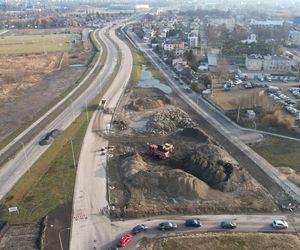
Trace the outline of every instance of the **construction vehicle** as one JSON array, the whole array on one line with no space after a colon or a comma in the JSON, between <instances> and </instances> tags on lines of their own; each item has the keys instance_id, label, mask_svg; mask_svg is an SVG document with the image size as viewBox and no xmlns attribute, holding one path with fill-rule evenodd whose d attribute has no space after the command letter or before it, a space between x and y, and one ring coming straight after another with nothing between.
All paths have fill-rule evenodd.
<instances>
[{"instance_id":1,"label":"construction vehicle","mask_svg":"<svg viewBox=\"0 0 300 250\"><path fill-rule=\"evenodd\" d=\"M173 145L169 143L165 143L163 146L163 149L172 153L174 149L174 146Z\"/></svg>"},{"instance_id":2,"label":"construction vehicle","mask_svg":"<svg viewBox=\"0 0 300 250\"><path fill-rule=\"evenodd\" d=\"M106 99L102 99L99 105L99 109L105 110L105 106L107 102L107 100Z\"/></svg>"},{"instance_id":3,"label":"construction vehicle","mask_svg":"<svg viewBox=\"0 0 300 250\"><path fill-rule=\"evenodd\" d=\"M151 144L149 147L149 150L152 155L159 158L160 159L165 159L170 157L170 153L172 152L174 148L172 144L170 144L166 143L166 144L162 146L162 145Z\"/></svg>"}]
</instances>

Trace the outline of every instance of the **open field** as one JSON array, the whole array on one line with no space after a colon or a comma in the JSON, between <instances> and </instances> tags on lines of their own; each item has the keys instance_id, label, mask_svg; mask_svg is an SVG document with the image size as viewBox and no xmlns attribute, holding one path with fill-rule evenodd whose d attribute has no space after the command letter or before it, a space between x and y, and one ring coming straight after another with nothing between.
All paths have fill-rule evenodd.
<instances>
[{"instance_id":1,"label":"open field","mask_svg":"<svg viewBox=\"0 0 300 250\"><path fill-rule=\"evenodd\" d=\"M254 249L259 250L279 250L286 249L293 250L300 249L300 242L299 237L295 235L283 234L273 234L251 233L207 233L203 234L198 234L186 235L170 237L163 237L157 240L152 241L141 246L138 250L187 250L191 249L196 250L220 250L218 249L227 250L250 250Z\"/></svg>"},{"instance_id":2,"label":"open field","mask_svg":"<svg viewBox=\"0 0 300 250\"><path fill-rule=\"evenodd\" d=\"M56 28L38 29L9 29L6 35L43 35L56 34L75 33L81 32L82 28L78 27L80 28L71 27L73 28Z\"/></svg>"},{"instance_id":3,"label":"open field","mask_svg":"<svg viewBox=\"0 0 300 250\"><path fill-rule=\"evenodd\" d=\"M68 51L71 47L72 43L71 42L72 36L65 34L61 34L59 35L45 35L39 36L41 35L25 36L5 36L0 39L0 54L9 55L14 54L37 53L41 53L63 51Z\"/></svg>"},{"instance_id":4,"label":"open field","mask_svg":"<svg viewBox=\"0 0 300 250\"><path fill-rule=\"evenodd\" d=\"M300 187L300 164L299 166L300 158L300 143L294 141L275 138L269 138L257 144L250 145L251 148L263 157L275 167L282 173L291 181Z\"/></svg>"},{"instance_id":5,"label":"open field","mask_svg":"<svg viewBox=\"0 0 300 250\"><path fill-rule=\"evenodd\" d=\"M275 167L288 167L300 172L300 143L294 141L275 138L271 138L273 139L268 139L257 144L251 145L249 146L268 161Z\"/></svg>"},{"instance_id":6,"label":"open field","mask_svg":"<svg viewBox=\"0 0 300 250\"><path fill-rule=\"evenodd\" d=\"M86 70L86 64L88 64L91 57L91 47L90 42L79 40L66 52L39 53L18 55L1 56L0 65L0 147L7 143L6 138L10 137L16 130L20 131L36 118L36 116L52 105L67 92L74 88L80 77ZM11 39L20 39L20 37L35 38L43 39L52 37L57 38L57 42L61 39L69 40L71 35L62 34L64 35L42 36L19 36L9 38ZM67 67L72 64L79 64L83 67ZM70 46L70 43L63 42L64 46ZM31 46L35 46L35 44L27 44ZM49 44L54 48L54 44Z\"/></svg>"}]
</instances>

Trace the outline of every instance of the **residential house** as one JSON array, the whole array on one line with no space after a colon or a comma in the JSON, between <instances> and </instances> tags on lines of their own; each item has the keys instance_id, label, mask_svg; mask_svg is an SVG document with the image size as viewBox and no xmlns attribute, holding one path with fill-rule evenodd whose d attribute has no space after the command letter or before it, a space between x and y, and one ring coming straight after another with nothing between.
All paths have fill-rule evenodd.
<instances>
[{"instance_id":1,"label":"residential house","mask_svg":"<svg viewBox=\"0 0 300 250\"><path fill-rule=\"evenodd\" d=\"M184 58L180 57L172 60L172 66L175 66L173 65L178 64L187 65L187 60Z\"/></svg>"},{"instance_id":2,"label":"residential house","mask_svg":"<svg viewBox=\"0 0 300 250\"><path fill-rule=\"evenodd\" d=\"M184 49L184 42L182 41L178 42L174 41L175 42L171 41L166 41L163 45L164 50L167 51L171 51L177 49L175 48Z\"/></svg>"}]
</instances>

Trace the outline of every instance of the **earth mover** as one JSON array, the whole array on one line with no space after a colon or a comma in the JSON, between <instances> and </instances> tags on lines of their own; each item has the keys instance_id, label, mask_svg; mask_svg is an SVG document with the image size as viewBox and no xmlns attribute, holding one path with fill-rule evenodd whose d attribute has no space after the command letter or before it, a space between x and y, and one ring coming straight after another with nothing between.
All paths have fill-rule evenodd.
<instances>
[{"instance_id":1,"label":"earth mover","mask_svg":"<svg viewBox=\"0 0 300 250\"><path fill-rule=\"evenodd\" d=\"M174 147L172 144L165 143L167 144L163 145L152 144L149 146L149 150L151 154L152 155L160 159L165 159L170 158L170 153L173 151Z\"/></svg>"}]
</instances>

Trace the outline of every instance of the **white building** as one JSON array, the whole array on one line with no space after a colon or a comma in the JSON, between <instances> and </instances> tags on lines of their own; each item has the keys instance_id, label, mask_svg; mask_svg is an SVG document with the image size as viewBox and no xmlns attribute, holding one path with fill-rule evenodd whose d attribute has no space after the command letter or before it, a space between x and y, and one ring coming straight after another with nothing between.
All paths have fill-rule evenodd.
<instances>
[{"instance_id":1,"label":"white building","mask_svg":"<svg viewBox=\"0 0 300 250\"><path fill-rule=\"evenodd\" d=\"M246 56L246 58L245 65L248 70L262 70L263 68L263 60L264 60L263 56L257 55L248 55L250 56Z\"/></svg>"},{"instance_id":2,"label":"white building","mask_svg":"<svg viewBox=\"0 0 300 250\"><path fill-rule=\"evenodd\" d=\"M150 8L148 4L142 4L140 5L136 5L135 7L135 11L138 12L145 12L149 11Z\"/></svg>"},{"instance_id":3,"label":"white building","mask_svg":"<svg viewBox=\"0 0 300 250\"><path fill-rule=\"evenodd\" d=\"M250 34L246 40L243 40L240 42L248 44L257 43L256 35L254 34Z\"/></svg>"},{"instance_id":4,"label":"white building","mask_svg":"<svg viewBox=\"0 0 300 250\"><path fill-rule=\"evenodd\" d=\"M195 48L199 46L199 41L198 36L190 36L188 37L189 47L191 48Z\"/></svg>"},{"instance_id":5,"label":"white building","mask_svg":"<svg viewBox=\"0 0 300 250\"><path fill-rule=\"evenodd\" d=\"M210 25L218 26L225 25L227 29L232 30L233 30L236 24L235 19L233 18L213 18L215 19L211 19L209 22Z\"/></svg>"},{"instance_id":6,"label":"white building","mask_svg":"<svg viewBox=\"0 0 300 250\"><path fill-rule=\"evenodd\" d=\"M250 26L265 27L282 27L284 22L285 21L279 20L259 20L251 19L250 24Z\"/></svg>"},{"instance_id":7,"label":"white building","mask_svg":"<svg viewBox=\"0 0 300 250\"><path fill-rule=\"evenodd\" d=\"M251 55L246 57L245 65L247 69L247 70L262 71L283 72L287 72L291 71L292 60L287 57L283 56L267 56Z\"/></svg>"},{"instance_id":8,"label":"white building","mask_svg":"<svg viewBox=\"0 0 300 250\"><path fill-rule=\"evenodd\" d=\"M217 54L213 53L208 53L207 58L208 56L208 65L211 66L217 66Z\"/></svg>"}]
</instances>

